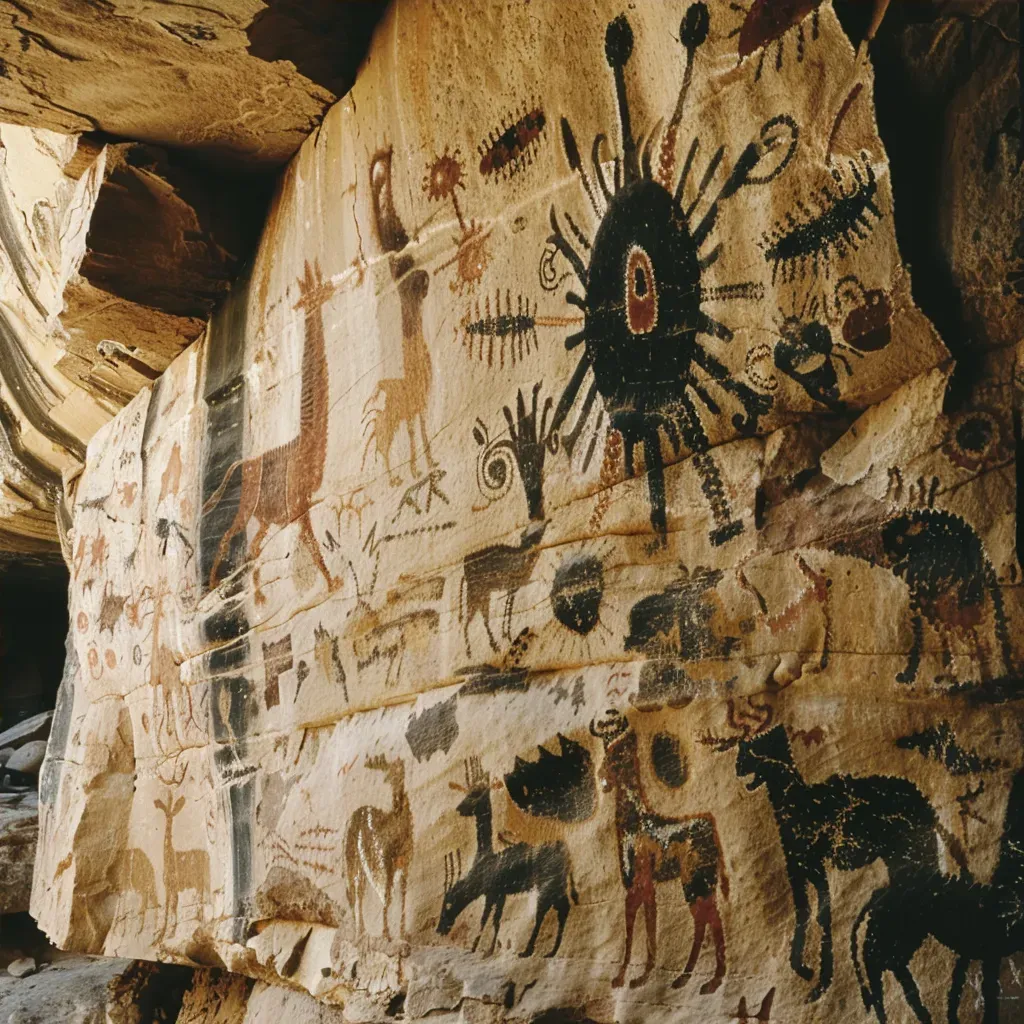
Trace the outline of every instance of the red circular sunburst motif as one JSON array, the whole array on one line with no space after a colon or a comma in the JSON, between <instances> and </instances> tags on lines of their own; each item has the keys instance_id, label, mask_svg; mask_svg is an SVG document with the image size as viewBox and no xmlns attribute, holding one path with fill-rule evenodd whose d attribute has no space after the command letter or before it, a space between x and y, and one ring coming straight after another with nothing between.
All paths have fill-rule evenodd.
<instances>
[{"instance_id":1,"label":"red circular sunburst motif","mask_svg":"<svg viewBox=\"0 0 1024 1024\"><path fill-rule=\"evenodd\" d=\"M430 200L442 201L454 197L456 189L460 187L464 189L463 168L457 150L450 154L446 148L443 154L435 159L428 167L428 172L424 179L423 187Z\"/></svg>"}]
</instances>

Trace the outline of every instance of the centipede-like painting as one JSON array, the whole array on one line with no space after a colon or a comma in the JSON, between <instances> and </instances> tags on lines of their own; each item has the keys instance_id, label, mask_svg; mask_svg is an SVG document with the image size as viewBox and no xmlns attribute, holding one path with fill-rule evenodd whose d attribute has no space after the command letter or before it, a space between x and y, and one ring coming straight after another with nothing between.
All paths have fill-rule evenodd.
<instances>
[{"instance_id":1,"label":"centipede-like painting","mask_svg":"<svg viewBox=\"0 0 1024 1024\"><path fill-rule=\"evenodd\" d=\"M209 964L306 990L353 1020L677 1022L1014 1020L1024 942L1021 578L1016 542L1013 346L989 349L951 403L956 361L913 297L896 238L900 209L875 121L872 71L826 1L394 2L358 79L285 171L253 266L195 344L94 439L73 495L70 661L44 777L34 910L52 937L86 952ZM83 826L103 816L110 843Z\"/></svg>"}]
</instances>

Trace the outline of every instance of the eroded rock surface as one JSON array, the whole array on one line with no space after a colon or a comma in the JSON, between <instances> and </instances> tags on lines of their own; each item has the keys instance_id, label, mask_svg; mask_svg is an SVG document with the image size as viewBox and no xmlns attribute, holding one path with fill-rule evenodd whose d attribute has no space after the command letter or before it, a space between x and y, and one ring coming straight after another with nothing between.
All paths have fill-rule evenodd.
<instances>
[{"instance_id":1,"label":"eroded rock surface","mask_svg":"<svg viewBox=\"0 0 1024 1024\"><path fill-rule=\"evenodd\" d=\"M0 793L0 915L27 911L29 907L38 829L38 806L35 792L19 793Z\"/></svg>"},{"instance_id":2,"label":"eroded rock surface","mask_svg":"<svg viewBox=\"0 0 1024 1024\"><path fill-rule=\"evenodd\" d=\"M129 1004L118 1006L113 989L132 966L130 961L114 958L108 959L70 957L48 966L40 973L23 978L0 977L0 1019L25 1024L52 1024L57 1021L73 1024L125 1024L140 1018L131 1016Z\"/></svg>"},{"instance_id":3,"label":"eroded rock surface","mask_svg":"<svg viewBox=\"0 0 1024 1024\"><path fill-rule=\"evenodd\" d=\"M187 148L236 167L278 166L290 158L330 105L352 82L367 32L380 6L374 2L214 0L201 4L142 0L22 0L7 5L0 20L0 121L50 129L67 135L98 130L122 138Z\"/></svg>"},{"instance_id":4,"label":"eroded rock surface","mask_svg":"<svg viewBox=\"0 0 1024 1024\"><path fill-rule=\"evenodd\" d=\"M896 1020L920 997L939 1020L951 995L967 1020L1020 993L1008 965L995 989L991 970L1024 948L1019 845L1024 813L1019 724L1021 595L1015 521L1014 350L1006 338L988 346L950 406L951 354L914 302L896 242L888 162L875 127L870 66L858 62L829 5L636 5L474 7L407 0L390 9L360 80L288 167L253 268L198 341L94 437L73 504L70 656L41 783L41 836L32 909L57 943L94 952L215 964L274 986L263 998L283 1016L288 986L329 1005L318 1019L379 1022L395 1019L659 1021L740 1019L860 1021L885 1005Z\"/></svg>"},{"instance_id":5,"label":"eroded rock surface","mask_svg":"<svg viewBox=\"0 0 1024 1024\"><path fill-rule=\"evenodd\" d=\"M263 215L258 190L241 182L229 188L215 175L201 176L179 158L155 147L132 143L104 145L92 139L5 125L0 126L0 309L0 422L4 436L0 448L0 550L42 556L56 550L59 531L68 524L64 490L84 464L86 446L96 429L157 378L177 354L201 334L211 310L226 293L250 244L244 224L246 217Z\"/></svg>"}]
</instances>

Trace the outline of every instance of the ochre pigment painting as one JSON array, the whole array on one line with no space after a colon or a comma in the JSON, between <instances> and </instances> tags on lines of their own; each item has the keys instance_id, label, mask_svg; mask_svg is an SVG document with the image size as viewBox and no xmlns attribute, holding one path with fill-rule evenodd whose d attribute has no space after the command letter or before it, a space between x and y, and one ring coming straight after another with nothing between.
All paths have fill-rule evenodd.
<instances>
[{"instance_id":1,"label":"ochre pigment painting","mask_svg":"<svg viewBox=\"0 0 1024 1024\"><path fill-rule=\"evenodd\" d=\"M1020 726L1021 600L1015 533L1014 348L992 349L955 412L946 400L955 361L915 304L894 231L899 212L875 123L872 78L826 2L548 3L457 4L410 0L391 6L354 89L336 105L284 174L253 268L196 343L93 440L74 498L70 658L44 775L35 912L57 940L90 952L211 964L302 988L359 1022L456 1014L465 1000L495 1008L488 1020L701 1021L990 1020L1023 938L1024 809Z\"/></svg>"}]
</instances>

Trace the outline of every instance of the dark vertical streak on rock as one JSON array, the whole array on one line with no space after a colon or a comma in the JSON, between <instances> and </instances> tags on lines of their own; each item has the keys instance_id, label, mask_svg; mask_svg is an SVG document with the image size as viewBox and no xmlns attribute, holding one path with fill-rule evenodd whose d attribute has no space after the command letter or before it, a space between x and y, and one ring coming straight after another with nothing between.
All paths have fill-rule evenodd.
<instances>
[{"instance_id":1,"label":"dark vertical streak on rock","mask_svg":"<svg viewBox=\"0 0 1024 1024\"><path fill-rule=\"evenodd\" d=\"M41 769L39 783L39 798L42 804L49 805L53 803L58 791L64 762L74 702L74 683L79 667L72 629L70 624L66 640L66 659L58 693L48 744L47 755Z\"/></svg>"},{"instance_id":2,"label":"dark vertical streak on rock","mask_svg":"<svg viewBox=\"0 0 1024 1024\"><path fill-rule=\"evenodd\" d=\"M948 112L956 94L967 85L981 65L981 51L976 51L969 17L963 18L965 29L956 42L956 51L945 70L937 66L935 80L926 85L907 58L908 32L917 26L939 21L943 16L940 4L893 4L869 48L875 79L874 97L879 134L889 159L894 205L898 213L894 220L899 251L905 263L914 269L911 284L913 301L932 322L957 363L945 398L945 411L952 414L965 406L982 370L976 335L965 310L964 298L950 263L942 213L948 206L944 175L949 164L947 128ZM835 12L851 40L863 38L872 7L852 0L836 0Z\"/></svg>"},{"instance_id":3,"label":"dark vertical streak on rock","mask_svg":"<svg viewBox=\"0 0 1024 1024\"><path fill-rule=\"evenodd\" d=\"M247 764L247 737L255 712L254 683L243 673L249 659L248 626L240 581L222 586L223 600L204 622L205 639L214 649L208 658L207 670L211 681L211 727L216 747L213 759L228 802L231 879L228 891L235 941L244 941L252 895L252 826L255 766ZM244 363L248 277L241 279L210 324L205 352L206 363L203 397L207 407L207 424L203 455L201 507L219 486L229 466L242 455L245 416ZM221 538L237 513L242 479L236 472L220 500L200 522L200 556L197 560L200 588L206 593L212 564ZM223 563L225 576L229 576L244 562L246 550L245 531L238 532Z\"/></svg>"}]
</instances>

